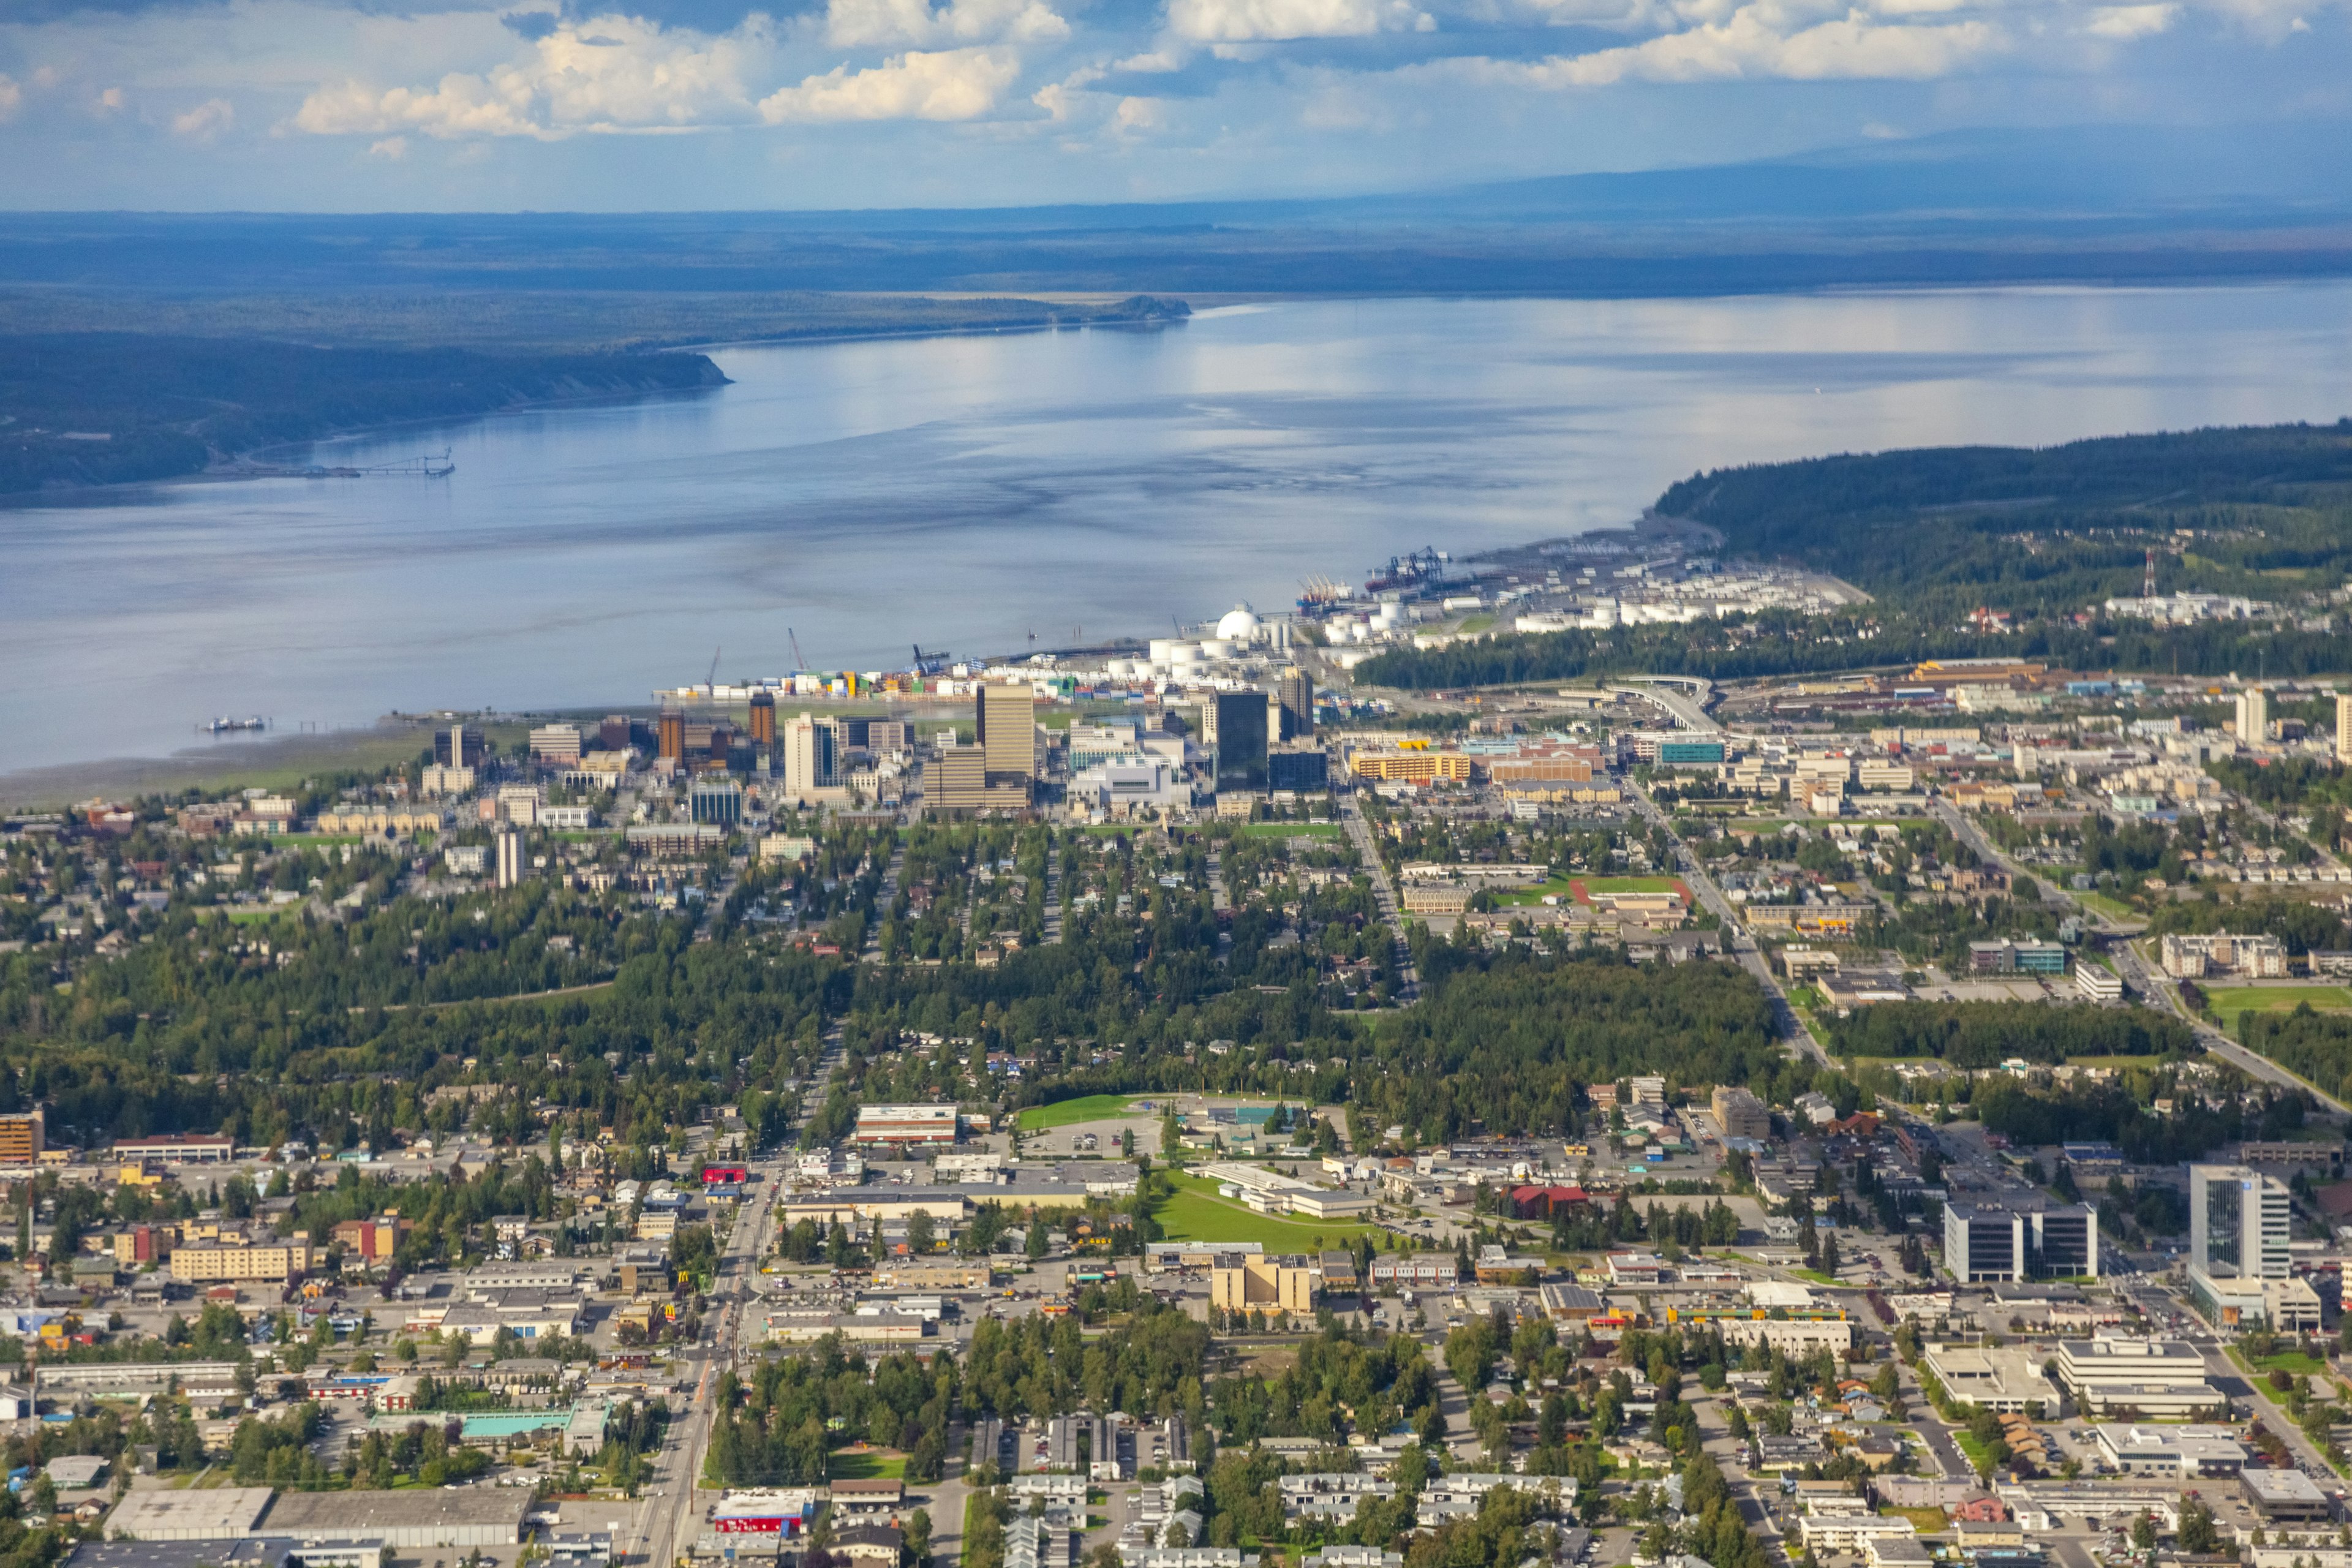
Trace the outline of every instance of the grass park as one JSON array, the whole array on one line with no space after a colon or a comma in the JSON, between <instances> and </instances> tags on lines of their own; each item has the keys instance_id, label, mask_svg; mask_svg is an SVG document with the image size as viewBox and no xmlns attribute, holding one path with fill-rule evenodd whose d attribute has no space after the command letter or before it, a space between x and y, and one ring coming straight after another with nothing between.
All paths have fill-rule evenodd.
<instances>
[{"instance_id":1,"label":"grass park","mask_svg":"<svg viewBox=\"0 0 2352 1568\"><path fill-rule=\"evenodd\" d=\"M1121 1095L1100 1094L1024 1108L1019 1113L1019 1130L1026 1134L1060 1127L1128 1115L1136 1097Z\"/></svg>"},{"instance_id":2,"label":"grass park","mask_svg":"<svg viewBox=\"0 0 2352 1568\"><path fill-rule=\"evenodd\" d=\"M828 1455L827 1480L904 1479L907 1458L904 1453L894 1450L856 1448L836 1450Z\"/></svg>"},{"instance_id":3,"label":"grass park","mask_svg":"<svg viewBox=\"0 0 2352 1568\"><path fill-rule=\"evenodd\" d=\"M2242 1012L2290 1012L2305 1002L2316 1011L2352 1011L2352 986L2294 984L2287 985L2255 985L2207 988L2207 1006L2226 1023Z\"/></svg>"},{"instance_id":4,"label":"grass park","mask_svg":"<svg viewBox=\"0 0 2352 1568\"><path fill-rule=\"evenodd\" d=\"M1154 1214L1165 1239L1178 1241L1260 1243L1268 1253L1313 1251L1318 1237L1326 1247L1340 1246L1381 1228L1370 1225L1332 1221L1296 1221L1258 1214L1240 1203L1219 1196L1214 1182L1173 1172L1168 1173L1176 1190L1160 1204Z\"/></svg>"}]
</instances>

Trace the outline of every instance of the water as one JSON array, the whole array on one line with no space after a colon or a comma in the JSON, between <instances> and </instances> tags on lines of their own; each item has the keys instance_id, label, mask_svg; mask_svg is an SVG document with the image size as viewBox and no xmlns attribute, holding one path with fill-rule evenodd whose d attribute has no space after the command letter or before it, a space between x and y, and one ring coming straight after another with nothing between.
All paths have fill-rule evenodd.
<instances>
[{"instance_id":1,"label":"water","mask_svg":"<svg viewBox=\"0 0 2352 1568\"><path fill-rule=\"evenodd\" d=\"M1183 328L729 350L714 355L736 384L711 394L647 404L526 414L322 447L326 459L369 464L455 446L452 478L183 484L80 504L0 510L0 771L184 748L194 725L224 712L342 725L394 710L642 704L653 689L702 679L719 647L722 679L790 669L789 627L814 668L901 668L911 642L971 655L1160 630L1249 601L1284 605L1310 574L1358 579L1372 563L1424 543L1461 552L1629 521L1668 483L1699 468L1847 450L1964 442L2032 443L2215 423L2335 420L2352 407L2352 284L2234 289L2014 290L1629 302L1412 300L1254 306L1204 312Z\"/></svg>"}]
</instances>

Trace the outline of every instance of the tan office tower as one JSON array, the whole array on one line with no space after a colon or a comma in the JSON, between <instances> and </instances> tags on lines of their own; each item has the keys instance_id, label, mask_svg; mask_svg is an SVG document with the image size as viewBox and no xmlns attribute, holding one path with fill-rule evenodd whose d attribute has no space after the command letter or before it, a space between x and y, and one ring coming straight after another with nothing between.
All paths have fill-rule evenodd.
<instances>
[{"instance_id":1,"label":"tan office tower","mask_svg":"<svg viewBox=\"0 0 2352 1568\"><path fill-rule=\"evenodd\" d=\"M945 749L926 770L924 786L925 802L932 810L944 813L979 810L988 804L985 773L985 759L978 746Z\"/></svg>"},{"instance_id":2,"label":"tan office tower","mask_svg":"<svg viewBox=\"0 0 2352 1568\"><path fill-rule=\"evenodd\" d=\"M686 750L686 717L682 710L666 708L660 710L656 722L657 755L660 759L674 762L683 761Z\"/></svg>"},{"instance_id":3,"label":"tan office tower","mask_svg":"<svg viewBox=\"0 0 2352 1568\"><path fill-rule=\"evenodd\" d=\"M2352 694L2339 694L2336 700L2336 727L2335 755L2339 762L2352 763Z\"/></svg>"},{"instance_id":4,"label":"tan office tower","mask_svg":"<svg viewBox=\"0 0 2352 1568\"><path fill-rule=\"evenodd\" d=\"M1036 736L1034 689L1028 686L993 683L978 688L976 705L976 740L984 758L985 773L991 776L1031 781L1035 775Z\"/></svg>"},{"instance_id":5,"label":"tan office tower","mask_svg":"<svg viewBox=\"0 0 2352 1568\"><path fill-rule=\"evenodd\" d=\"M776 709L773 696L764 690L754 693L750 702L749 729L751 744L758 750L772 751L776 743Z\"/></svg>"},{"instance_id":6,"label":"tan office tower","mask_svg":"<svg viewBox=\"0 0 2352 1568\"><path fill-rule=\"evenodd\" d=\"M1311 739L1314 733L1314 682L1305 670L1294 668L1281 672L1276 688L1276 696L1281 714L1278 740Z\"/></svg>"},{"instance_id":7,"label":"tan office tower","mask_svg":"<svg viewBox=\"0 0 2352 1568\"><path fill-rule=\"evenodd\" d=\"M2259 747L2266 742L2268 727L2267 692L2264 689L2255 686L2242 689L2238 694L2235 701L2237 735L2240 744L2250 747Z\"/></svg>"},{"instance_id":8,"label":"tan office tower","mask_svg":"<svg viewBox=\"0 0 2352 1568\"><path fill-rule=\"evenodd\" d=\"M785 728L783 754L784 790L788 795L803 798L819 790L835 787L838 782L837 734L830 721L820 721L804 713L794 718Z\"/></svg>"}]
</instances>

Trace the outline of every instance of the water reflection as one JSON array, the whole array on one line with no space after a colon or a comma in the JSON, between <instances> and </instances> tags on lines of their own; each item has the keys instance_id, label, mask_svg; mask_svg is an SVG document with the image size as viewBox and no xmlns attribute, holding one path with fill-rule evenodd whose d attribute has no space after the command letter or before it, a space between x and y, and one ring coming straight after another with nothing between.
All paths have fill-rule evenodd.
<instances>
[{"instance_id":1,"label":"water reflection","mask_svg":"<svg viewBox=\"0 0 2352 1568\"><path fill-rule=\"evenodd\" d=\"M463 426L336 444L320 456L362 464L455 447L452 479L205 483L0 512L9 568L0 580L0 721L10 767L178 749L200 721L227 710L348 723L399 706L604 704L699 675L724 644L723 674L784 669L787 626L820 666L869 668L902 662L909 641L973 652L1156 628L1243 598L1282 603L1308 574L1345 574L1423 542L1460 551L1620 521L1693 468L1842 450L1978 441L2043 444L2113 431L2336 416L2352 408L2352 286L2320 284L2235 289L1882 294L1697 301L1369 301L1205 310L1181 329L736 349L717 355L736 384L713 395L514 415Z\"/></svg>"}]
</instances>

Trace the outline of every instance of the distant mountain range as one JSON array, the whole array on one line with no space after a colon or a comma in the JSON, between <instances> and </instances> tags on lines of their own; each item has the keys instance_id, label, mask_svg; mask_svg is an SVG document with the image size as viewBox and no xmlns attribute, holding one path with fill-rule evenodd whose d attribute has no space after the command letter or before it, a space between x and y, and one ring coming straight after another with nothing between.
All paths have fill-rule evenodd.
<instances>
[{"instance_id":1,"label":"distant mountain range","mask_svg":"<svg viewBox=\"0 0 2352 1568\"><path fill-rule=\"evenodd\" d=\"M1624 296L1767 291L1829 287L2040 281L2158 281L2352 273L2352 160L2341 156L2347 128L2333 124L2186 130L2133 127L1960 132L1729 165L1552 177L1444 190L1319 199L973 209L612 215L326 215L19 214L0 228L0 283L225 290L438 289L718 292L814 290L1149 291L1160 293L1452 291Z\"/></svg>"}]
</instances>

